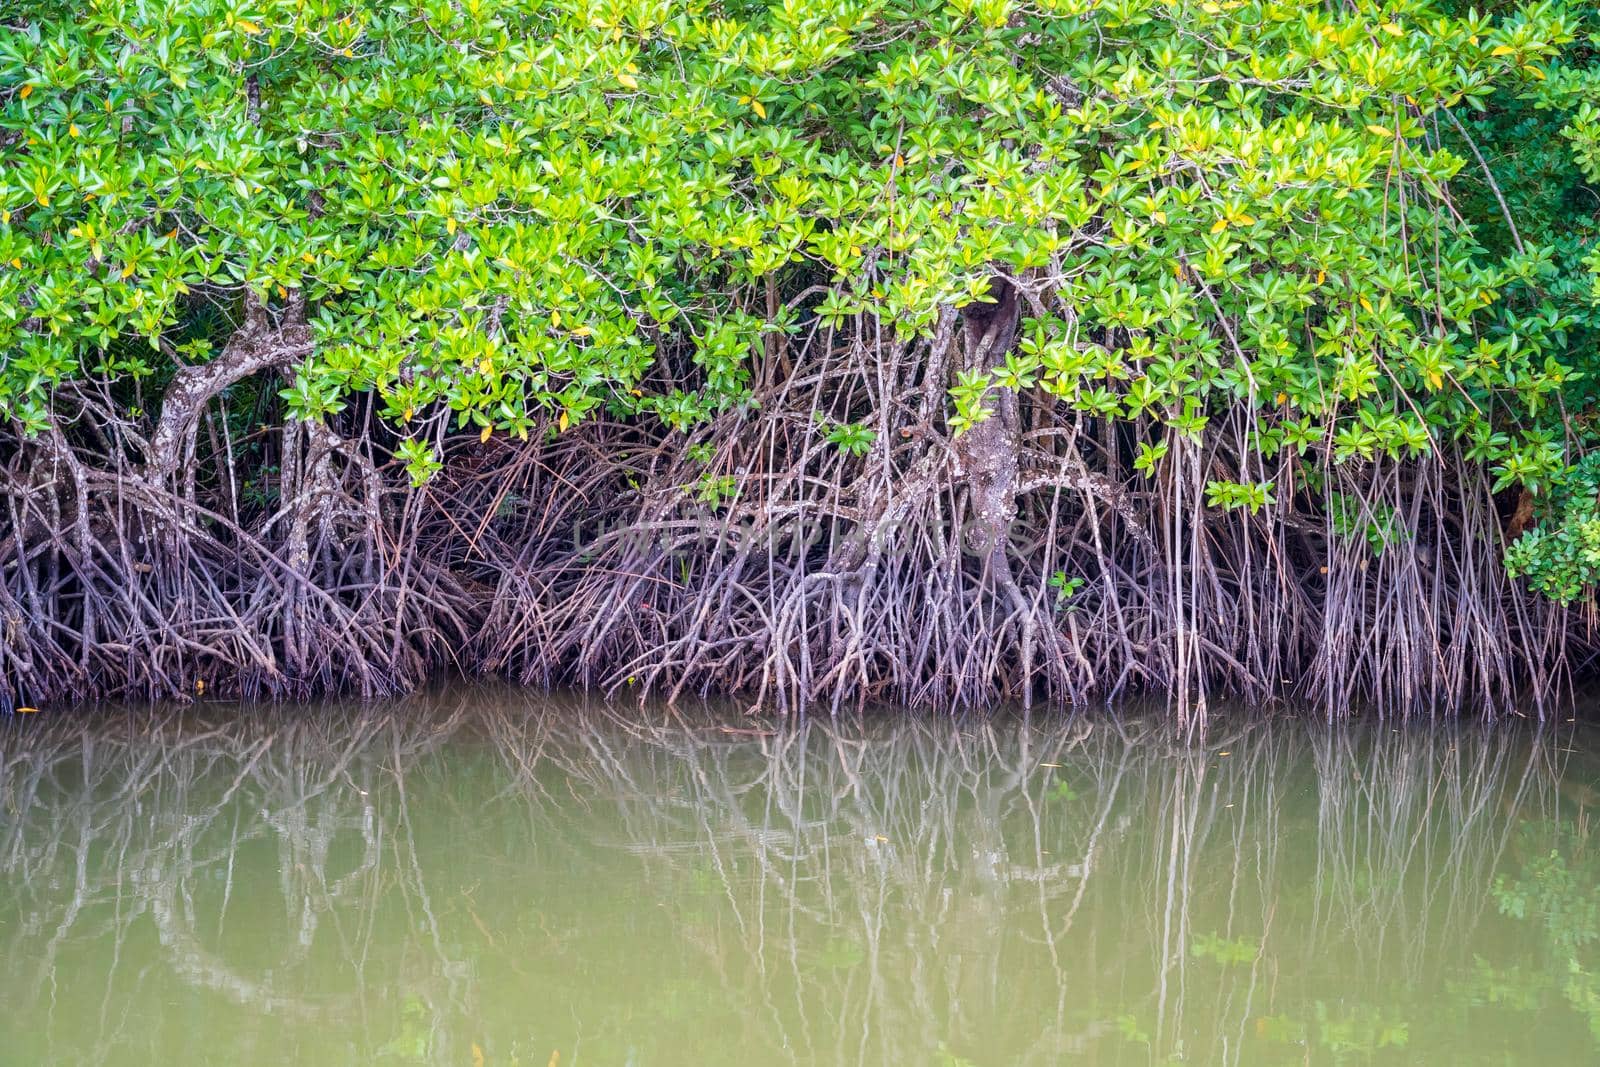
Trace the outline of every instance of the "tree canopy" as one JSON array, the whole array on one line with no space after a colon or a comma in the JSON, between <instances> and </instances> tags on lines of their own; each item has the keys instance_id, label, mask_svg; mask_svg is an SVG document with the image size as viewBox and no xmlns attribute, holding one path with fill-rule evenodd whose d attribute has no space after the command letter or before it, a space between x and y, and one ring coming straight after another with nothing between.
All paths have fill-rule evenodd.
<instances>
[{"instance_id":1,"label":"tree canopy","mask_svg":"<svg viewBox=\"0 0 1600 1067\"><path fill-rule=\"evenodd\" d=\"M1417 2L1308 7L1294 3L888 2L685 3L399 2L358 10L330 1L39 4L0 38L1 129L0 404L33 428L46 419L52 385L79 375L147 378L172 362L204 361L227 335L209 314L253 293L263 302L306 300L316 343L285 397L303 417L335 412L353 390L375 390L402 427L441 407L479 427L526 436L541 409L572 423L603 405L684 425L742 397L764 335L869 315L901 334L932 330L938 306L982 299L997 271L1048 278L1019 348L992 375L968 374L955 389L957 427L982 416L988 386L1039 383L1075 407L1116 418L1150 414L1194 432L1217 395L1273 412L1261 436L1266 452L1330 437L1341 456L1418 453L1440 432L1462 437L1507 480L1538 484L1562 468L1560 440L1540 418L1570 379L1559 341L1571 318L1538 297L1553 250L1521 241L1509 256L1484 257L1474 221L1452 208L1449 184L1471 168L1456 128L1495 95L1538 90L1576 23L1558 4L1490 16ZM656 351L684 347L704 373L695 389L639 390ZM1586 100L1572 116L1579 160L1592 167L1600 121Z\"/></svg>"}]
</instances>

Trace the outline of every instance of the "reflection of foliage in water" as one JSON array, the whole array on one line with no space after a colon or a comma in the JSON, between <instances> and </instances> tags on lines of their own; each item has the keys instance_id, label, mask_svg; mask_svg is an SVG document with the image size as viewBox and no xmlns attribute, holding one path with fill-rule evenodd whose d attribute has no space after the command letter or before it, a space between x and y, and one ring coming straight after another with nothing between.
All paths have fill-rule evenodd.
<instances>
[{"instance_id":1,"label":"reflection of foliage in water","mask_svg":"<svg viewBox=\"0 0 1600 1067\"><path fill-rule=\"evenodd\" d=\"M377 1053L380 1058L398 1060L404 1062L426 1062L430 1045L430 1028L427 1007L419 997L409 996L403 1002L398 1035L378 1048Z\"/></svg>"},{"instance_id":2,"label":"reflection of foliage in water","mask_svg":"<svg viewBox=\"0 0 1600 1067\"><path fill-rule=\"evenodd\" d=\"M1492 894L1502 915L1536 925L1541 934L1539 952L1550 971L1516 969L1494 973L1497 980L1492 990L1505 1001L1521 1005L1540 1004L1538 994L1550 986L1550 973L1561 974L1560 989L1569 1004L1587 1020L1590 1031L1600 1044L1600 963L1590 949L1600 937L1600 857L1588 848L1587 825L1534 824L1524 829L1530 847L1554 839L1548 850L1527 859L1516 877L1497 877ZM1518 980L1527 983L1520 989L1513 988Z\"/></svg>"},{"instance_id":3,"label":"reflection of foliage in water","mask_svg":"<svg viewBox=\"0 0 1600 1067\"><path fill-rule=\"evenodd\" d=\"M1338 1005L1319 1000L1312 1004L1307 1018L1295 1018L1285 1014L1258 1018L1255 1022L1255 1034L1269 1044L1296 1050L1318 1050L1326 1053L1329 1061L1338 1064L1369 1062L1386 1050L1402 1050L1409 1044L1410 1025L1397 1010L1360 1002ZM1306 1052L1300 1052L1283 1062L1305 1057Z\"/></svg>"},{"instance_id":4,"label":"reflection of foliage in water","mask_svg":"<svg viewBox=\"0 0 1600 1067\"><path fill-rule=\"evenodd\" d=\"M1243 937L1227 939L1213 933L1199 934L1194 940L1193 949L1195 956L1201 959L1211 959L1223 965L1251 963L1260 956L1261 947L1257 941Z\"/></svg>"},{"instance_id":5,"label":"reflection of foliage in water","mask_svg":"<svg viewBox=\"0 0 1600 1067\"><path fill-rule=\"evenodd\" d=\"M1500 968L1480 956L1475 958L1472 968L1466 975L1449 981L1448 988L1452 997L1468 1004L1501 1006L1515 1012L1534 1012L1545 1005L1547 996L1554 986L1554 977L1547 969L1532 969L1516 965Z\"/></svg>"}]
</instances>

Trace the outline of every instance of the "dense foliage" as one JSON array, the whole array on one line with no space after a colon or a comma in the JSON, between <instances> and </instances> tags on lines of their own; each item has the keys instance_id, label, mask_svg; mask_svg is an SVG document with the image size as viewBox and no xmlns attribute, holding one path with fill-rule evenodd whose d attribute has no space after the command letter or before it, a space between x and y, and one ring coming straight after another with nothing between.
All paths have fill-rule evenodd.
<instances>
[{"instance_id":1,"label":"dense foliage","mask_svg":"<svg viewBox=\"0 0 1600 1067\"><path fill-rule=\"evenodd\" d=\"M18 443L59 434L81 453L203 496L236 455L270 467L272 427L326 426L421 487L445 467L451 440L530 442L592 423L675 445L671 482L704 508L769 495L736 440L759 411L791 410L840 457L769 451L763 479L790 471L843 488L874 468L890 496L924 469L898 443L933 441L944 485L964 501L980 586L1009 604L1010 641L1048 627L1094 574L1033 544L1001 567L981 563L1017 529L1055 529L1055 520L1014 503L1037 488L1095 495L1143 542L1201 545L1202 510L1266 515L1377 559L1400 540L1440 557L1444 540L1512 540L1510 568L1561 601L1584 596L1600 563L1581 458L1592 437L1600 84L1579 5L1554 2L1480 10L1428 0L1312 6L1264 0L784 0L775 3L404 0L353 7L329 0L34 0L0 19L0 403ZM876 531L866 491L825 513ZM1174 501L1171 519L1140 524L1133 493ZM196 449L203 414L226 411L223 445ZM630 466L595 482L608 496L649 482ZM1494 623L1429 624L1435 645ZM1260 596L1242 567L1219 598ZM1180 614L1209 611L1172 576ZM624 465L639 439L598 443ZM283 486L259 489L267 510L291 500ZM812 389L814 374L861 387ZM250 526L232 486L230 516Z\"/></svg>"},{"instance_id":2,"label":"dense foliage","mask_svg":"<svg viewBox=\"0 0 1600 1067\"><path fill-rule=\"evenodd\" d=\"M1512 481L1548 479L1561 461L1549 433L1501 433L1496 411L1537 418L1567 380L1548 343L1569 321L1547 305L1505 298L1550 272L1550 247L1485 260L1469 223L1451 215L1444 190L1465 166L1447 116L1523 85L1573 32L1559 9L1446 19L1423 3L1308 11L1298 4L788 4L773 6L399 3L357 13L336 2L282 1L238 10L230 3L101 4L40 11L6 37L5 272L5 408L35 430L48 418L50 385L81 374L143 377L209 356L216 330L196 329L198 307L253 292L268 303L301 293L312 306L317 348L286 397L302 417L336 412L352 389L377 389L391 418L404 425L441 403L477 425L526 435L540 409L579 419L603 402L684 425L747 393L749 359L767 333L870 314L899 332L931 330L939 306L981 299L997 272L1048 276L1020 349L993 374L972 373L955 388L957 429L982 415L988 386L1042 384L1075 408L1123 418L1152 413L1180 430L1199 431L1213 397L1246 398L1273 416L1263 454L1331 436L1340 456L1419 453L1442 426ZM654 350L689 345L705 374L702 390L634 397ZM772 281L783 301L751 312L746 290ZM1573 128L1595 125L1587 104ZM1262 500L1226 487L1222 499Z\"/></svg>"}]
</instances>

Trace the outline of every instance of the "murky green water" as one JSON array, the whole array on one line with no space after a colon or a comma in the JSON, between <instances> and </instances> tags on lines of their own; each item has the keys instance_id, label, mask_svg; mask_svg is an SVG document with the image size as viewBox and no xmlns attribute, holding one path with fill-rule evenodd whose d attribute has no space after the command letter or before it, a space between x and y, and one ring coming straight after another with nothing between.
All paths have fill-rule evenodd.
<instances>
[{"instance_id":1,"label":"murky green water","mask_svg":"<svg viewBox=\"0 0 1600 1067\"><path fill-rule=\"evenodd\" d=\"M1565 730L1327 729L1294 722L1216 727L1203 745L1188 745L1152 719L891 719L778 726L747 719L620 713L499 691L472 690L367 710L154 713L15 721L0 729L0 1063L701 1065L724 1064L1555 1064L1600 1062L1600 843L1587 842L1600 748Z\"/></svg>"}]
</instances>

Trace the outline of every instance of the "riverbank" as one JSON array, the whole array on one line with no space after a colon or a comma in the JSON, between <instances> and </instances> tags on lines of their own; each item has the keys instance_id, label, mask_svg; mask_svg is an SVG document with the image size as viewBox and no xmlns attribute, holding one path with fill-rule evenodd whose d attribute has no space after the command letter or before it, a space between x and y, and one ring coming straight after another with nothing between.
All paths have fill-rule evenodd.
<instances>
[{"instance_id":1,"label":"riverbank","mask_svg":"<svg viewBox=\"0 0 1600 1067\"><path fill-rule=\"evenodd\" d=\"M731 412L689 435L601 422L530 440L450 437L440 470L420 488L381 454L383 428L355 413L318 432L293 424L259 438L254 471L217 469L178 489L106 466L97 438L14 439L4 472L5 536L0 538L0 706L51 706L91 699L392 697L450 673L494 676L537 687L576 685L631 699L723 694L782 709L834 709L875 701L939 708L1037 702L1069 705L1140 695L1162 698L1184 719L1220 699L1313 704L1334 718L1360 707L1391 714L1555 713L1592 670L1597 635L1584 608L1554 604L1507 575L1501 546L1521 520L1472 465L1431 459L1321 468L1321 486L1255 511L1208 506L1204 475L1226 456L1174 442L1155 482L1124 466L1106 427L1044 437L1066 479L1017 476L1006 485L1009 514L985 513L980 488L991 480L942 435L890 425L889 444L856 454L833 447L815 421L773 399L757 412ZM854 378L836 369L826 381L844 397L866 386L864 364ZM1047 461L1022 449L1023 471Z\"/></svg>"}]
</instances>

